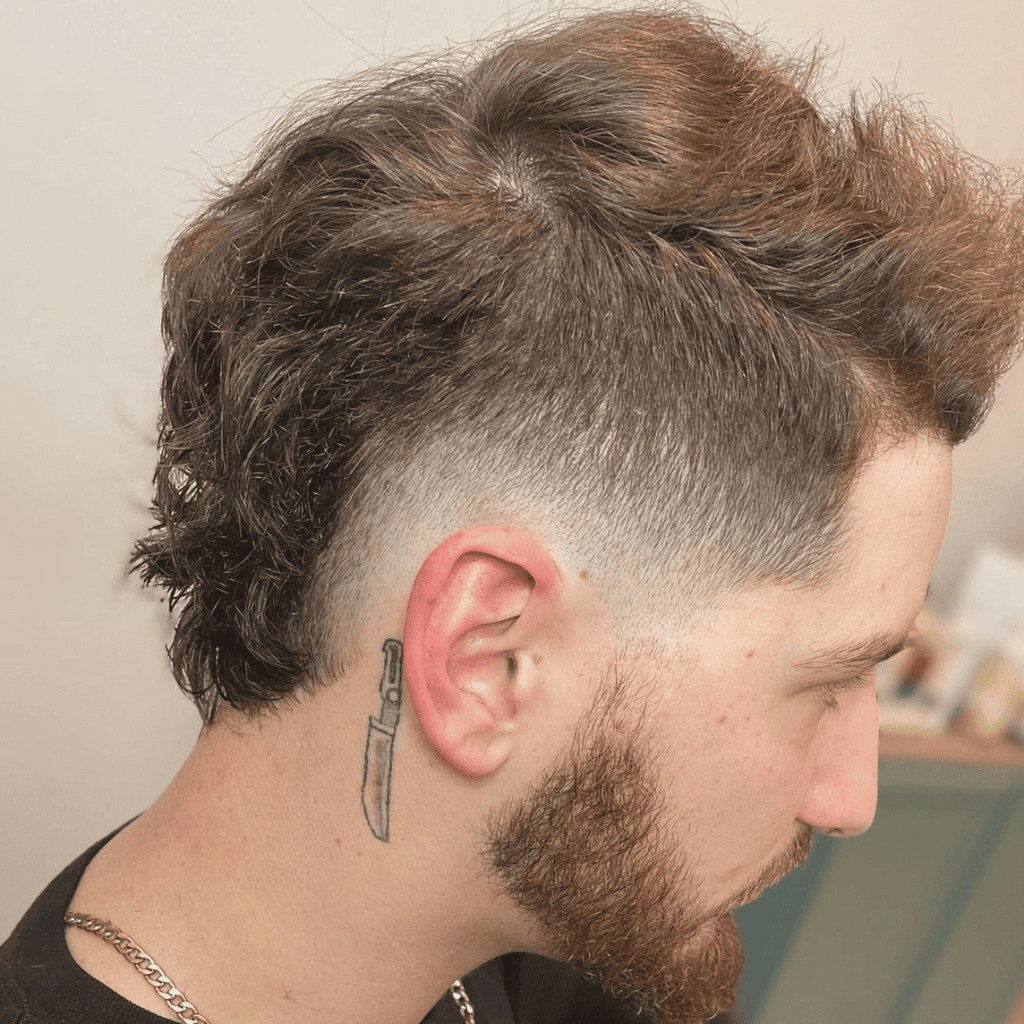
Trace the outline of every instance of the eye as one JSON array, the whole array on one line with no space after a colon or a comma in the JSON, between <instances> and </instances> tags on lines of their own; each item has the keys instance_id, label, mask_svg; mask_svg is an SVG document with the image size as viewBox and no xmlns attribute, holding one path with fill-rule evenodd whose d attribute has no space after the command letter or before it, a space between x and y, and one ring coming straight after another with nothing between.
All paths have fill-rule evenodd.
<instances>
[{"instance_id":1,"label":"eye","mask_svg":"<svg viewBox=\"0 0 1024 1024\"><path fill-rule=\"evenodd\" d=\"M833 690L826 686L819 688L818 692L819 698L824 708L828 712L834 712L839 710L839 703Z\"/></svg>"},{"instance_id":2,"label":"eye","mask_svg":"<svg viewBox=\"0 0 1024 1024\"><path fill-rule=\"evenodd\" d=\"M839 694L859 690L870 684L873 685L874 681L875 667L867 671L852 677L826 682L815 687L815 691L827 712L839 711L840 705L837 698Z\"/></svg>"}]
</instances>

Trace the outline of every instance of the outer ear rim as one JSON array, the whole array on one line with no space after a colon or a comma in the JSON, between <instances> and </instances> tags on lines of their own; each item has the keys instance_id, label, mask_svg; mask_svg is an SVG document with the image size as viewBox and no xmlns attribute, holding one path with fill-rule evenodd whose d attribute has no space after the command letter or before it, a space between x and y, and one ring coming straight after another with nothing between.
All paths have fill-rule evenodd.
<instances>
[{"instance_id":1,"label":"outer ear rim","mask_svg":"<svg viewBox=\"0 0 1024 1024\"><path fill-rule=\"evenodd\" d=\"M466 554L477 553L518 566L534 580L530 603L547 604L560 586L561 576L552 558L540 542L519 531L507 527L477 526L458 531L443 540L424 560L414 580L407 604L403 636L406 686L416 719L428 743L448 764L467 777L478 778L492 773L508 758L512 748L509 736L495 736L487 757L459 757L449 751L444 704L446 699L430 681L433 674L428 666L437 659L427 649L431 616L438 600L441 581L449 579L457 561Z\"/></svg>"}]
</instances>

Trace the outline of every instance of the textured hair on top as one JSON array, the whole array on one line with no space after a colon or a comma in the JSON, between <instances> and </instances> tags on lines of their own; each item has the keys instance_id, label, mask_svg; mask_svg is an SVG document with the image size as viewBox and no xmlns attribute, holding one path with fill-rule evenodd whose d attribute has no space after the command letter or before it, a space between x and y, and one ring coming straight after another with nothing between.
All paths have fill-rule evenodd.
<instances>
[{"instance_id":1,"label":"textured hair on top","mask_svg":"<svg viewBox=\"0 0 1024 1024\"><path fill-rule=\"evenodd\" d=\"M904 104L890 98L826 114L809 99L813 71L687 9L601 12L500 42L479 56L452 55L348 85L269 136L241 179L225 187L180 235L166 262L163 326L167 348L153 527L133 555L144 580L165 587L179 613L170 652L177 680L209 720L221 701L250 712L316 683L352 654L336 641L373 593L366 587L385 542L418 517L542 515L587 557L688 560L708 588L823 579L843 535L846 497L857 470L881 442L925 430L956 444L976 428L1021 339L1024 215L1006 188Z\"/></svg>"}]
</instances>

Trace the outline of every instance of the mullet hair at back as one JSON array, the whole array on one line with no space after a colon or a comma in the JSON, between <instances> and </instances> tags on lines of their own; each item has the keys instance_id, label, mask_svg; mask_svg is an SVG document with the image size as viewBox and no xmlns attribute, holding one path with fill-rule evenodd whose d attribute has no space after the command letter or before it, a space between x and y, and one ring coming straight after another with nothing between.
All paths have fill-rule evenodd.
<instances>
[{"instance_id":1,"label":"mullet hair at back","mask_svg":"<svg viewBox=\"0 0 1024 1024\"><path fill-rule=\"evenodd\" d=\"M843 532L845 499L858 468L881 441L925 430L957 444L980 424L998 378L1016 355L1021 335L1024 216L1000 182L904 104L889 98L826 115L809 100L812 71L688 10L597 13L499 43L479 57L451 56L352 83L270 135L241 179L225 187L180 235L166 262L163 325L167 348L153 526L133 558L145 581L166 587L179 613L170 652L176 677L209 721L221 701L251 712L321 680L349 656L330 615L357 616L382 531L447 501L552 509L582 549L616 548L657 561L682 548L708 587L775 581L812 583L828 570Z\"/></svg>"}]
</instances>

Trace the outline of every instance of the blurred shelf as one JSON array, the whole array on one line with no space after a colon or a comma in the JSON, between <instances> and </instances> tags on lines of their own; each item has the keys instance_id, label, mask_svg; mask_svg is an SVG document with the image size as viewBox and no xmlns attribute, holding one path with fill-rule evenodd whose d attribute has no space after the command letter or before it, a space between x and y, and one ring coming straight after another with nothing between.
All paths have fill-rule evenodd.
<instances>
[{"instance_id":1,"label":"blurred shelf","mask_svg":"<svg viewBox=\"0 0 1024 1024\"><path fill-rule=\"evenodd\" d=\"M880 733L880 757L886 759L929 760L968 764L1004 765L1024 767L1024 746L1007 739L991 742L981 742L953 731L948 731L937 736L923 736L885 732Z\"/></svg>"}]
</instances>

